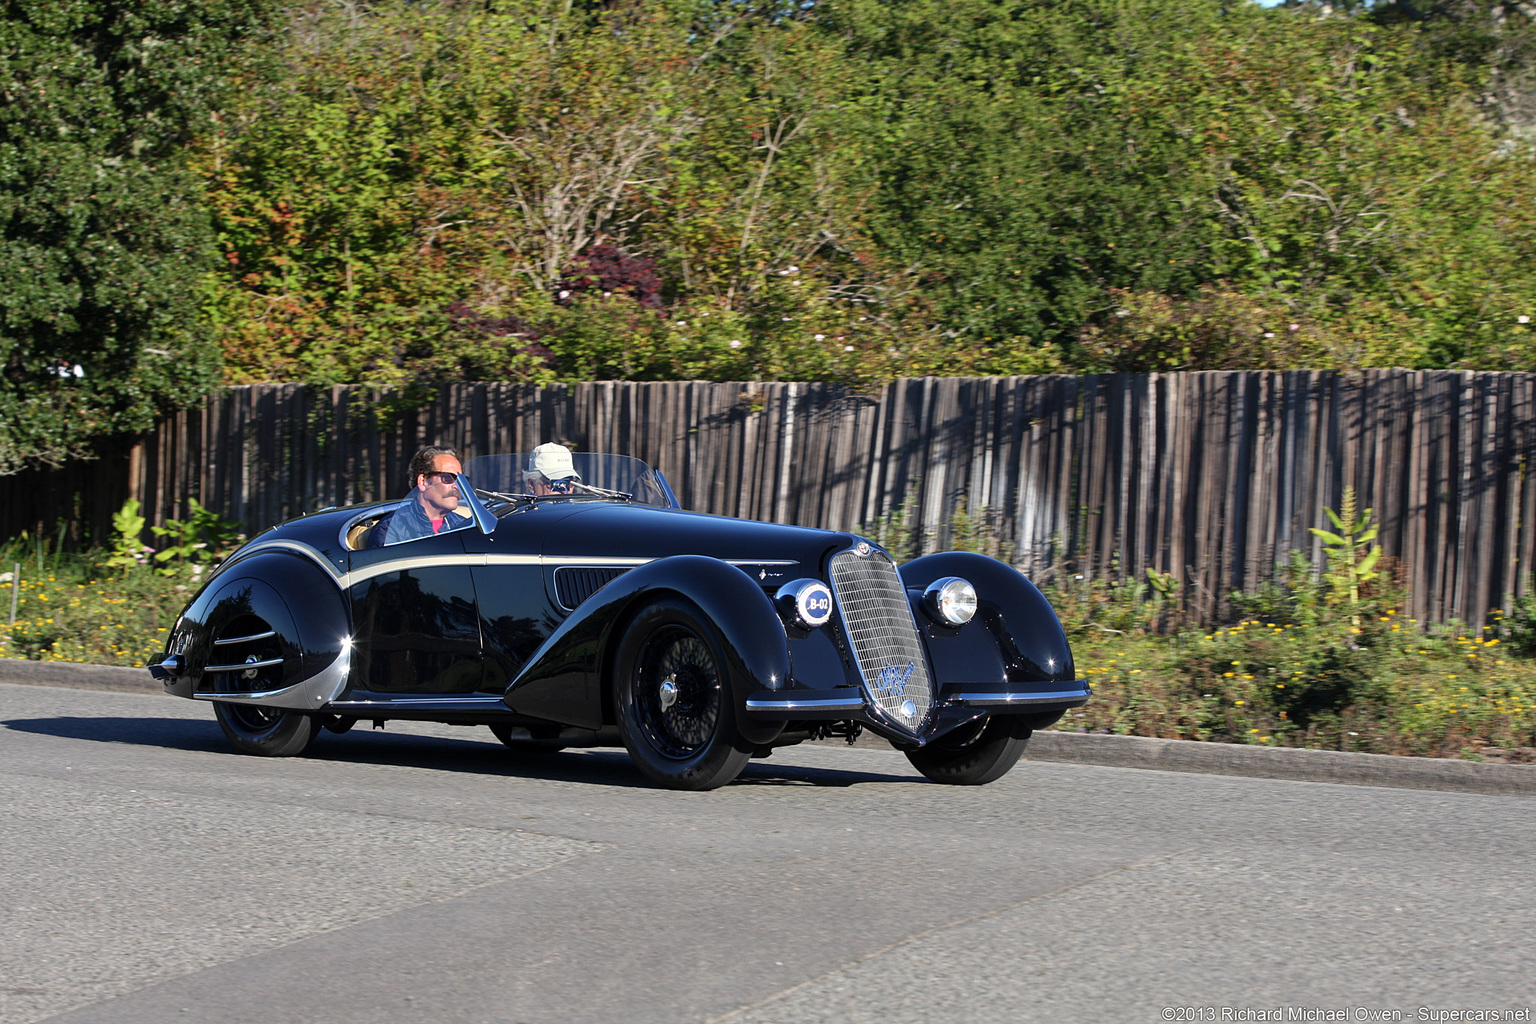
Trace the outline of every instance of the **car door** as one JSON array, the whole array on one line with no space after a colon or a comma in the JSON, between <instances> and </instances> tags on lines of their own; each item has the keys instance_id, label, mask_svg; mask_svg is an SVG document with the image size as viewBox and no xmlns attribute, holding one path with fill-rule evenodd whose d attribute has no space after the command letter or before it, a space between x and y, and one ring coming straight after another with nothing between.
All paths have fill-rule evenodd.
<instances>
[{"instance_id":1,"label":"car door","mask_svg":"<svg viewBox=\"0 0 1536 1024\"><path fill-rule=\"evenodd\" d=\"M428 694L470 694L480 689L483 677L483 645L472 571L466 563L465 537L475 531L460 529L376 549L351 552L349 594L356 633L352 685L383 698Z\"/></svg>"},{"instance_id":2,"label":"car door","mask_svg":"<svg viewBox=\"0 0 1536 1024\"><path fill-rule=\"evenodd\" d=\"M464 543L471 560L485 654L484 689L501 695L542 643L562 622L566 613L548 595L541 555L543 539L549 527L574 511L570 505L547 503L528 505L502 516L493 535L464 530Z\"/></svg>"}]
</instances>

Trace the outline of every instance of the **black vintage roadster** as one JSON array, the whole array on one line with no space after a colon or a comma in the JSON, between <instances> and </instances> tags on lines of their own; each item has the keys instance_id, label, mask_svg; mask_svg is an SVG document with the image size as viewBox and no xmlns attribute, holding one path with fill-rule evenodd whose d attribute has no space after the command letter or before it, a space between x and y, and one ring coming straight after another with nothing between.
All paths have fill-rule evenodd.
<instances>
[{"instance_id":1,"label":"black vintage roadster","mask_svg":"<svg viewBox=\"0 0 1536 1024\"><path fill-rule=\"evenodd\" d=\"M527 493L525 454L471 459L458 483L464 499L451 529L400 543L380 544L374 532L397 502L326 510L279 525L244 545L219 567L181 617L149 669L170 694L210 702L229 741L246 754L295 755L307 750L322 728L341 733L356 723L406 719L488 726L505 745L530 755L569 747L623 745L643 774L664 787L707 790L735 779L750 758L812 738L856 737L863 728L887 738L930 780L961 785L993 782L1018 762L1030 735L1090 698L1053 609L1026 577L1002 563L973 553L938 553L897 565L882 547L851 534L683 512L663 476L632 457L576 454L580 483L562 495Z\"/></svg>"}]
</instances>

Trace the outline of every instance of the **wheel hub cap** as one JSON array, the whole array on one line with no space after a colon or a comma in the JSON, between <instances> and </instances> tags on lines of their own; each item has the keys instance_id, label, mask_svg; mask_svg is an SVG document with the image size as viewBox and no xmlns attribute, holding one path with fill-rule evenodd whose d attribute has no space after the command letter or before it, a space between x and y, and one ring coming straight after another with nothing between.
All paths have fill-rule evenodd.
<instances>
[{"instance_id":1,"label":"wheel hub cap","mask_svg":"<svg viewBox=\"0 0 1536 1024\"><path fill-rule=\"evenodd\" d=\"M662 681L659 688L660 709L664 712L670 709L676 702L678 698L678 690L675 675L671 675Z\"/></svg>"}]
</instances>

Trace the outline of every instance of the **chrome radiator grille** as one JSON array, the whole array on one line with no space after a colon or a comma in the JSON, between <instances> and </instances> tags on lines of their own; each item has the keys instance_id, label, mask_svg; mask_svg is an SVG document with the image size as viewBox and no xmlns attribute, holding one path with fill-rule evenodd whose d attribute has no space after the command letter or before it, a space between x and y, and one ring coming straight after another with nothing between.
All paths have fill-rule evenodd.
<instances>
[{"instance_id":1,"label":"chrome radiator grille","mask_svg":"<svg viewBox=\"0 0 1536 1024\"><path fill-rule=\"evenodd\" d=\"M834 556L831 565L832 583L843 622L869 699L897 724L916 732L932 708L933 694L923 652L905 590L892 560L877 550L865 558L851 551Z\"/></svg>"}]
</instances>

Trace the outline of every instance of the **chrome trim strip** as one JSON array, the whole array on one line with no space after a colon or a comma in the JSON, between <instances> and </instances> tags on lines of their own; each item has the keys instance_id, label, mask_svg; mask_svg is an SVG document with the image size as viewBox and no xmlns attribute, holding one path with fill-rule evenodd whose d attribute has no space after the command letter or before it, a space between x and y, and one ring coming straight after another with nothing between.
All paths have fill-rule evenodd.
<instances>
[{"instance_id":1,"label":"chrome trim strip","mask_svg":"<svg viewBox=\"0 0 1536 1024\"><path fill-rule=\"evenodd\" d=\"M283 664L284 659L279 657L258 661L225 665L208 665L203 668L203 673L233 672L277 666Z\"/></svg>"},{"instance_id":2,"label":"chrome trim strip","mask_svg":"<svg viewBox=\"0 0 1536 1024\"><path fill-rule=\"evenodd\" d=\"M860 710L866 705L862 695L851 698L834 698L796 699L792 698L769 700L761 700L747 699L746 704L747 711L788 711L806 709L831 710Z\"/></svg>"},{"instance_id":3,"label":"chrome trim strip","mask_svg":"<svg viewBox=\"0 0 1536 1024\"><path fill-rule=\"evenodd\" d=\"M271 707L301 710L313 710L335 700L344 689L349 678L352 643L350 637L343 640L341 652L329 666L303 682L279 689L259 692L211 693L193 692L193 698L202 700L254 704ZM240 669L254 666L234 666Z\"/></svg>"},{"instance_id":4,"label":"chrome trim strip","mask_svg":"<svg viewBox=\"0 0 1536 1024\"><path fill-rule=\"evenodd\" d=\"M285 687L279 689L264 691L249 691L229 693L210 693L194 692L192 696L196 699L236 703L260 704L274 706L287 706L276 704L273 699L289 694L298 687Z\"/></svg>"},{"instance_id":5,"label":"chrome trim strip","mask_svg":"<svg viewBox=\"0 0 1536 1024\"><path fill-rule=\"evenodd\" d=\"M447 711L458 710L497 710L509 713L509 708L500 697L475 696L387 700L357 700L333 701L327 709L338 713L355 711L364 714L388 709L405 710Z\"/></svg>"},{"instance_id":6,"label":"chrome trim strip","mask_svg":"<svg viewBox=\"0 0 1536 1024\"><path fill-rule=\"evenodd\" d=\"M255 641L270 638L276 635L276 631L271 630L261 633L247 636L214 640L212 646L230 645Z\"/></svg>"},{"instance_id":7,"label":"chrome trim strip","mask_svg":"<svg viewBox=\"0 0 1536 1024\"><path fill-rule=\"evenodd\" d=\"M1092 694L1087 690L1066 690L1068 691L1003 693L993 692L967 693L963 692L953 695L952 700L978 705L1037 704L1077 700L1086 701Z\"/></svg>"},{"instance_id":8,"label":"chrome trim strip","mask_svg":"<svg viewBox=\"0 0 1536 1024\"><path fill-rule=\"evenodd\" d=\"M552 565L558 567L583 568L620 567L635 567L671 557L670 554L660 554L652 559L641 559L609 556L605 554L543 554L539 556L528 554L493 554L493 559L507 559L516 565L526 565L538 556L538 565ZM800 565L793 559L720 559L728 565Z\"/></svg>"}]
</instances>

